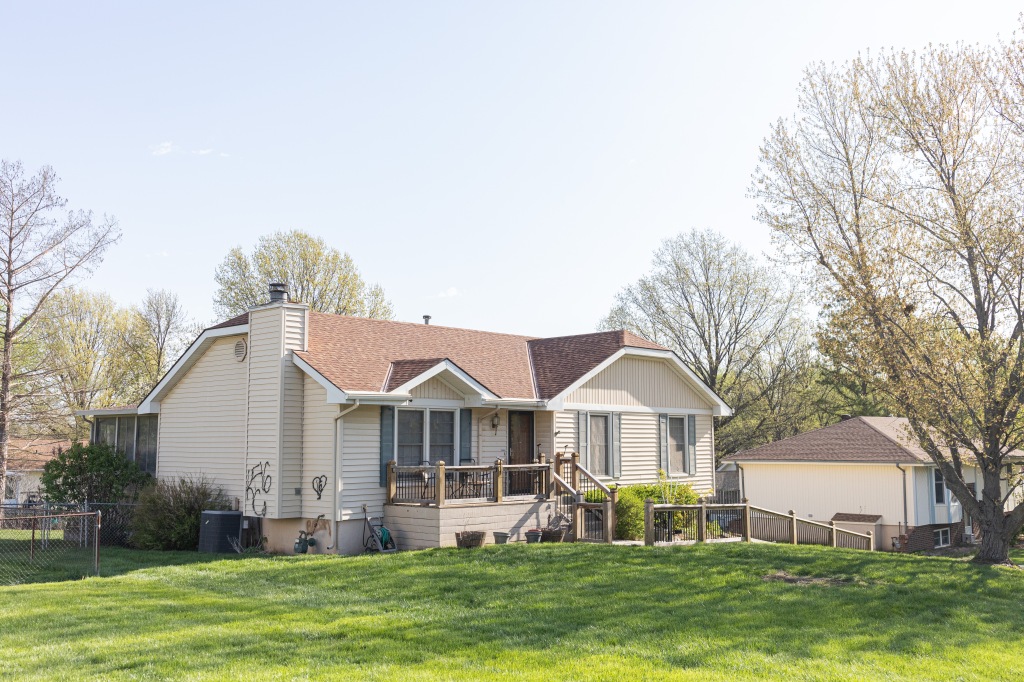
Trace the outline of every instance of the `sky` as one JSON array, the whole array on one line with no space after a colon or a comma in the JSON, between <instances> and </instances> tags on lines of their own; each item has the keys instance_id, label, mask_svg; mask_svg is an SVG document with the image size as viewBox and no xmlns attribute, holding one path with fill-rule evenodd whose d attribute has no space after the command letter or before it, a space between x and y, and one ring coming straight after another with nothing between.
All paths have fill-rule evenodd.
<instances>
[{"instance_id":1,"label":"sky","mask_svg":"<svg viewBox=\"0 0 1024 682\"><path fill-rule=\"evenodd\" d=\"M844 62L863 50L959 41L990 43L1015 31L1020 6L1013 3L912 2L586 2L201 3L0 3L4 37L0 42L0 158L22 161L30 171L50 164L71 207L116 216L123 238L81 285L135 304L149 288L174 290L197 321L213 322L214 270L233 246L250 250L260 235L291 228L309 231L351 255L367 282L382 284L399 320L416 321L430 313L435 324L544 336L592 332L622 287L643 276L661 241L692 228L712 228L756 254L771 253L770 240L746 192L770 123L794 112L801 71L814 61Z\"/></svg>"}]
</instances>

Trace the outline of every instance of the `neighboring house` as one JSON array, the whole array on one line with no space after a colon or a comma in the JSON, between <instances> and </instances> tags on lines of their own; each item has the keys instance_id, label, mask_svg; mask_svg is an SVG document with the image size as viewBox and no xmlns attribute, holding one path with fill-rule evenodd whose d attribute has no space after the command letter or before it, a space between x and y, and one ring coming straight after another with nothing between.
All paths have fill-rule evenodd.
<instances>
[{"instance_id":1,"label":"neighboring house","mask_svg":"<svg viewBox=\"0 0 1024 682\"><path fill-rule=\"evenodd\" d=\"M8 447L8 470L2 504L30 504L40 501L40 480L45 464L56 456L57 450L63 450L71 446L69 442L47 438L11 438Z\"/></svg>"},{"instance_id":2,"label":"neighboring house","mask_svg":"<svg viewBox=\"0 0 1024 682\"><path fill-rule=\"evenodd\" d=\"M736 470L740 494L754 505L778 511L794 510L799 515L859 532L872 531L877 539L877 548L915 551L953 545L972 540L976 529L955 496L951 494L934 462L910 435L907 419L891 417L856 417L726 457L720 470ZM965 466L965 476L980 499L982 475L976 467Z\"/></svg>"},{"instance_id":3,"label":"neighboring house","mask_svg":"<svg viewBox=\"0 0 1024 682\"><path fill-rule=\"evenodd\" d=\"M403 465L528 464L558 452L579 452L584 466L604 482L627 483L656 480L659 469L703 492L714 489L713 416L730 414L729 408L670 351L622 330L548 339L317 313L289 300L281 286L271 285L271 303L205 330L137 408L87 412L95 418L93 437L141 459L160 479L204 475L224 488L249 517L258 516L272 551L289 551L301 523L323 514L330 522L319 545L350 553L362 549L364 504L371 515L383 515L403 548L454 544L455 529L520 530L545 523L551 512L550 501L537 499L452 505L453 512L419 504L388 504L388 461Z\"/></svg>"}]
</instances>

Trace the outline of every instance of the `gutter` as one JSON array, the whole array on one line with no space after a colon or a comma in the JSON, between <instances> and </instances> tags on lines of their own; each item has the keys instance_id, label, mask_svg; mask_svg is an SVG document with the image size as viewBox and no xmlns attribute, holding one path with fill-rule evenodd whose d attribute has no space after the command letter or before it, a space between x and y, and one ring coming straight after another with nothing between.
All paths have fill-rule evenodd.
<instances>
[{"instance_id":1,"label":"gutter","mask_svg":"<svg viewBox=\"0 0 1024 682\"><path fill-rule=\"evenodd\" d=\"M902 467L900 463L896 463L896 467L901 471L902 475L903 514L904 532L909 533L908 514L907 490L906 486L907 478L907 470Z\"/></svg>"},{"instance_id":2,"label":"gutter","mask_svg":"<svg viewBox=\"0 0 1024 682\"><path fill-rule=\"evenodd\" d=\"M741 500L748 500L745 492L745 473L743 469L742 465L737 462L736 465L739 472L740 486L741 496Z\"/></svg>"},{"instance_id":3,"label":"gutter","mask_svg":"<svg viewBox=\"0 0 1024 682\"><path fill-rule=\"evenodd\" d=\"M335 527L331 529L334 535L335 543L337 543L338 531L337 527L339 503L338 476L338 462L341 456L342 440L339 436L339 428L343 417L347 414L360 407L360 401L357 399L354 404L346 409L342 410L339 404L339 413L334 419L334 428L333 432L334 442L333 472L334 502L332 512L332 519ZM333 546L328 546L327 550L333 549Z\"/></svg>"}]
</instances>

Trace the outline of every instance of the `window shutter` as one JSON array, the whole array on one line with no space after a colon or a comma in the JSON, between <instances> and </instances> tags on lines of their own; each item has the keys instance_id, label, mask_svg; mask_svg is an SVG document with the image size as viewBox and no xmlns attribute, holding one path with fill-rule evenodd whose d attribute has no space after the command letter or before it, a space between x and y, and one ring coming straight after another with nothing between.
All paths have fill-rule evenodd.
<instances>
[{"instance_id":1,"label":"window shutter","mask_svg":"<svg viewBox=\"0 0 1024 682\"><path fill-rule=\"evenodd\" d=\"M459 462L464 465L472 463L472 409L461 409L459 415L460 449Z\"/></svg>"},{"instance_id":2,"label":"window shutter","mask_svg":"<svg viewBox=\"0 0 1024 682\"><path fill-rule=\"evenodd\" d=\"M611 423L613 431L611 449L611 464L609 470L613 478L621 478L621 413L615 413L611 415Z\"/></svg>"},{"instance_id":3,"label":"window shutter","mask_svg":"<svg viewBox=\"0 0 1024 682\"><path fill-rule=\"evenodd\" d=\"M576 451L579 453L582 467L589 469L588 446L588 413L582 411L577 413L577 447Z\"/></svg>"},{"instance_id":4,"label":"window shutter","mask_svg":"<svg viewBox=\"0 0 1024 682\"><path fill-rule=\"evenodd\" d=\"M688 415L687 420L687 439L688 443L687 452L687 473L693 476L696 472L696 434L695 415Z\"/></svg>"},{"instance_id":5,"label":"window shutter","mask_svg":"<svg viewBox=\"0 0 1024 682\"><path fill-rule=\"evenodd\" d=\"M668 415L660 413L659 418L658 434L659 450L659 469L663 471L667 475L669 470L668 455L669 446L668 429Z\"/></svg>"},{"instance_id":6,"label":"window shutter","mask_svg":"<svg viewBox=\"0 0 1024 682\"><path fill-rule=\"evenodd\" d=\"M387 464L394 459L394 407L388 406L382 406L380 413L380 470L379 485L383 488L387 483Z\"/></svg>"}]
</instances>

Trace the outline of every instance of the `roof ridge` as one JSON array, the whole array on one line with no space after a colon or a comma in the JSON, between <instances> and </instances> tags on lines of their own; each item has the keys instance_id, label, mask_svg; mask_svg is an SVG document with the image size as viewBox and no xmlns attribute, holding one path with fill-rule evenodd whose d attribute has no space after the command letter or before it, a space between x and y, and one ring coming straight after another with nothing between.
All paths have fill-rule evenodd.
<instances>
[{"instance_id":1,"label":"roof ridge","mask_svg":"<svg viewBox=\"0 0 1024 682\"><path fill-rule=\"evenodd\" d=\"M915 459L919 459L917 455L909 450L906 446L897 439L894 439L882 431L869 421L868 421L867 416L861 415L854 418L859 420L880 435L896 445L903 450L909 455L913 456ZM880 418L884 418L897 420L901 418L889 416L891 417L878 417Z\"/></svg>"},{"instance_id":2,"label":"roof ridge","mask_svg":"<svg viewBox=\"0 0 1024 682\"><path fill-rule=\"evenodd\" d=\"M465 327L459 327L395 320L385 320L374 318L352 315L347 315L310 310L311 315L322 316L336 318L349 319L374 323L409 326L418 328L427 327L438 329L461 331L477 333L498 336L504 336L523 340L527 342L540 339L545 337L539 337L503 332L497 332Z\"/></svg>"}]
</instances>

